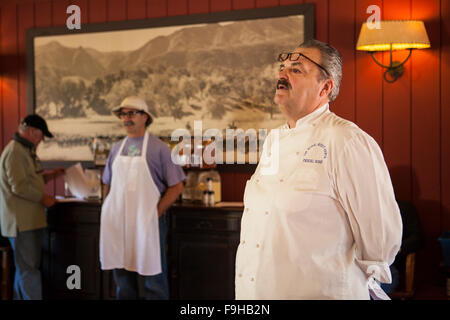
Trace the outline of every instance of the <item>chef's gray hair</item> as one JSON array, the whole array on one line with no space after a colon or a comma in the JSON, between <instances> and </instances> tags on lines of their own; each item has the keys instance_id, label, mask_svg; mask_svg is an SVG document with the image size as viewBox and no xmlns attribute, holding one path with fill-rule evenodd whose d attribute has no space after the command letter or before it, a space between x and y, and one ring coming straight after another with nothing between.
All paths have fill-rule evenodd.
<instances>
[{"instance_id":1,"label":"chef's gray hair","mask_svg":"<svg viewBox=\"0 0 450 320\"><path fill-rule=\"evenodd\" d=\"M340 84L342 79L342 55L338 51L338 50L326 43L313 39L306 41L299 45L299 47L304 48L317 48L321 53L321 59L320 64L329 72L330 76L328 76L321 68L320 76L320 80L326 79L330 77L333 79L334 83L333 89L331 91L328 96L330 101L331 102L335 100L339 93Z\"/></svg>"}]
</instances>

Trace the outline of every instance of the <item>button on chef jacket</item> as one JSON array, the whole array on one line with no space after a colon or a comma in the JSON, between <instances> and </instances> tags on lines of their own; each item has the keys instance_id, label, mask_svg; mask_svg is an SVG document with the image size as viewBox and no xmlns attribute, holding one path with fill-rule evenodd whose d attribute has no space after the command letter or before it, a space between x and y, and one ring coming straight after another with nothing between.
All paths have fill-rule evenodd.
<instances>
[{"instance_id":1,"label":"button on chef jacket","mask_svg":"<svg viewBox=\"0 0 450 320\"><path fill-rule=\"evenodd\" d=\"M402 229L401 217L388 171L380 148L372 138L353 123L337 116L329 110L329 105L325 104L310 114L298 120L295 128L290 129L287 124L270 132L264 143L260 161L254 174L247 182L244 194L244 210L241 223L241 237L236 258L236 276L235 281L236 299L369 299L368 284L370 278L386 283L391 283L390 267L401 245Z\"/></svg>"}]
</instances>

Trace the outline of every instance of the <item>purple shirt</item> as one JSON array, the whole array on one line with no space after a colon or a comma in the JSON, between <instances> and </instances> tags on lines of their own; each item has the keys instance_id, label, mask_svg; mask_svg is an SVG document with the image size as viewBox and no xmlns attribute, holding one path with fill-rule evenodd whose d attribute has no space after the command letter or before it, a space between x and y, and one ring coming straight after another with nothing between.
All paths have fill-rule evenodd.
<instances>
[{"instance_id":1,"label":"purple shirt","mask_svg":"<svg viewBox=\"0 0 450 320\"><path fill-rule=\"evenodd\" d=\"M173 186L186 179L183 169L178 165L173 163L171 159L171 149L163 142L152 134L149 134L146 158L149 169L154 182L161 194L165 192L167 188ZM113 162L116 157L122 143L124 139L122 139L113 146L108 156L102 179L104 184L111 185L112 177L112 166ZM143 145L144 136L136 138L128 138L122 151L121 155L126 156L140 156Z\"/></svg>"}]
</instances>

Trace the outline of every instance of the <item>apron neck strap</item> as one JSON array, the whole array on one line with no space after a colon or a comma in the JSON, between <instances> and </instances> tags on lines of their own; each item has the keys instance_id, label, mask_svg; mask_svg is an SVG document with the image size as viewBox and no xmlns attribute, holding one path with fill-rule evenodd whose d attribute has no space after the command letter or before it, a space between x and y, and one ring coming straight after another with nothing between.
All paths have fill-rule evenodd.
<instances>
[{"instance_id":1,"label":"apron neck strap","mask_svg":"<svg viewBox=\"0 0 450 320\"><path fill-rule=\"evenodd\" d=\"M117 155L120 156L125 145L128 139L128 137L124 137L126 138L124 139L118 152Z\"/></svg>"},{"instance_id":2,"label":"apron neck strap","mask_svg":"<svg viewBox=\"0 0 450 320\"><path fill-rule=\"evenodd\" d=\"M147 149L148 143L149 134L147 130L146 129L144 137L143 146L142 150L141 157L144 157L145 158L147 153Z\"/></svg>"}]
</instances>

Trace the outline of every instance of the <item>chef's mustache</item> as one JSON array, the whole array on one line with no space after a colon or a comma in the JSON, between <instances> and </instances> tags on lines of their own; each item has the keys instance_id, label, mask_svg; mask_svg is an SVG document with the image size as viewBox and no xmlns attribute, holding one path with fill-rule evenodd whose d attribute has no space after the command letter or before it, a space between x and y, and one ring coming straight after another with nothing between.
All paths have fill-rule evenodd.
<instances>
[{"instance_id":1,"label":"chef's mustache","mask_svg":"<svg viewBox=\"0 0 450 320\"><path fill-rule=\"evenodd\" d=\"M134 122L130 120L124 122L124 126L130 126L134 125Z\"/></svg>"},{"instance_id":2,"label":"chef's mustache","mask_svg":"<svg viewBox=\"0 0 450 320\"><path fill-rule=\"evenodd\" d=\"M291 89L291 87L287 80L284 78L282 78L278 80L277 83L277 87L278 89L280 85L282 85L288 88L289 89Z\"/></svg>"}]
</instances>

